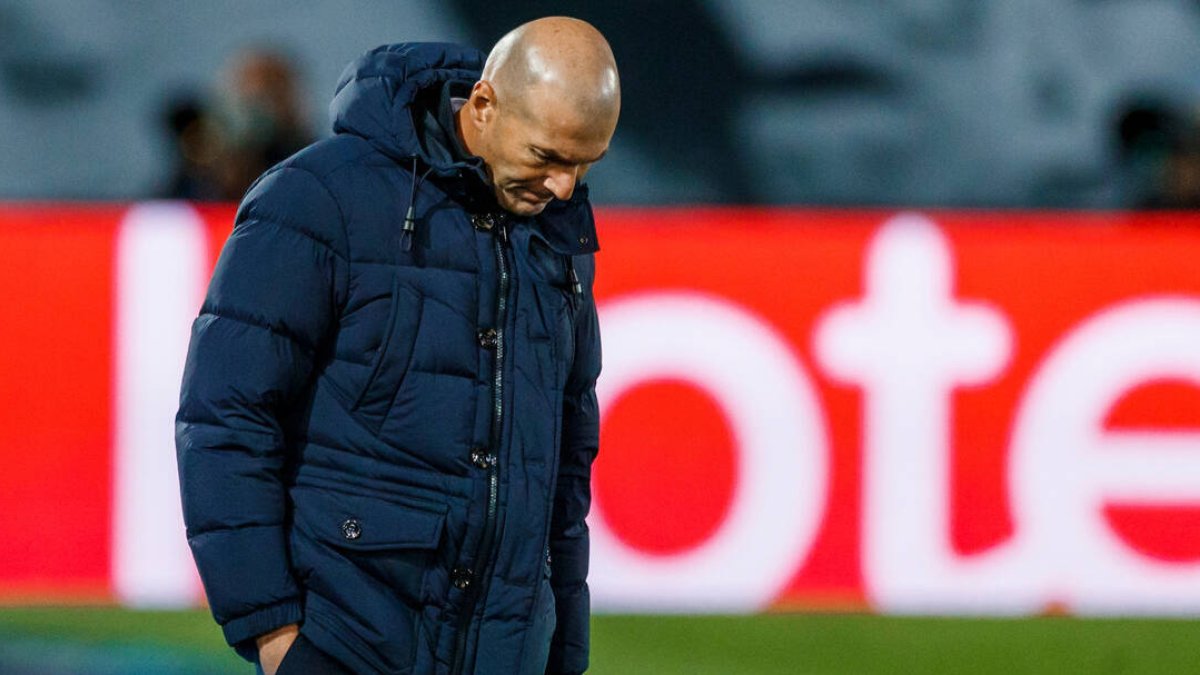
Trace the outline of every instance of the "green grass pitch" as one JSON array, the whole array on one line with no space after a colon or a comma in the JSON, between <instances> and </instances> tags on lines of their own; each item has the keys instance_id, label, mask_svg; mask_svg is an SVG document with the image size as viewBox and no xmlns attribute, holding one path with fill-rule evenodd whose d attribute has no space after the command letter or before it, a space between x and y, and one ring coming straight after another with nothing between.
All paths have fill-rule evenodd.
<instances>
[{"instance_id":1,"label":"green grass pitch","mask_svg":"<svg viewBox=\"0 0 1200 675\"><path fill-rule=\"evenodd\" d=\"M592 628L592 675L736 675L1015 674L1080 675L1200 673L1200 620L1086 620L1066 618L1002 619L900 618L845 614L777 614L747 617L595 616ZM218 630L205 612L139 612L110 608L0 609L0 674L37 675L253 673L253 669L224 646Z\"/></svg>"}]
</instances>

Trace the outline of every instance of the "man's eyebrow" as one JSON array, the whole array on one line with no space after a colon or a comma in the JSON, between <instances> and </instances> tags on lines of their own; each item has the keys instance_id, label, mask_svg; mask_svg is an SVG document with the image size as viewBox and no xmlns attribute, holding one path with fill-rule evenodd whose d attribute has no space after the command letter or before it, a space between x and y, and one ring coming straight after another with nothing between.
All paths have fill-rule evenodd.
<instances>
[{"instance_id":1,"label":"man's eyebrow","mask_svg":"<svg viewBox=\"0 0 1200 675\"><path fill-rule=\"evenodd\" d=\"M595 158L576 162L559 154L552 150L545 149L537 146L530 146L533 151L549 161L555 163L571 165L578 164L591 164L599 161L605 157L608 152L607 148L599 155Z\"/></svg>"}]
</instances>

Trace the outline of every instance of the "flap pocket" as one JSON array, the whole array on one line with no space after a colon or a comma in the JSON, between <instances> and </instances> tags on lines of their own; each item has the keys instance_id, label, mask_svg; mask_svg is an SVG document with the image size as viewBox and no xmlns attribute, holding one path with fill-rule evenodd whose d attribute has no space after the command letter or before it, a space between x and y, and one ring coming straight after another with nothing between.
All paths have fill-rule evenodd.
<instances>
[{"instance_id":1,"label":"flap pocket","mask_svg":"<svg viewBox=\"0 0 1200 675\"><path fill-rule=\"evenodd\" d=\"M368 377L352 407L356 411L370 418L376 430L386 415L411 363L422 311L423 297L413 288L404 284L398 276L394 282L389 316Z\"/></svg>"},{"instance_id":2,"label":"flap pocket","mask_svg":"<svg viewBox=\"0 0 1200 675\"><path fill-rule=\"evenodd\" d=\"M570 256L559 254L550 249L540 236L534 233L529 241L529 261L534 273L534 296L537 312L537 321L532 321L530 327L530 337L534 339L552 339L564 330L573 330L574 318L580 298L575 294L577 277L573 276L573 267ZM567 319L564 326L563 317Z\"/></svg>"},{"instance_id":3,"label":"flap pocket","mask_svg":"<svg viewBox=\"0 0 1200 675\"><path fill-rule=\"evenodd\" d=\"M539 279L549 285L564 291L569 291L570 287L566 263L568 256L555 252L539 232L531 232L529 243L529 259Z\"/></svg>"},{"instance_id":4,"label":"flap pocket","mask_svg":"<svg viewBox=\"0 0 1200 675\"><path fill-rule=\"evenodd\" d=\"M366 495L354 495L322 489L298 486L293 489L294 517L296 523L308 531L318 540L339 548L364 551L406 549L434 549L438 547L446 519L447 507L423 503L419 506Z\"/></svg>"}]
</instances>

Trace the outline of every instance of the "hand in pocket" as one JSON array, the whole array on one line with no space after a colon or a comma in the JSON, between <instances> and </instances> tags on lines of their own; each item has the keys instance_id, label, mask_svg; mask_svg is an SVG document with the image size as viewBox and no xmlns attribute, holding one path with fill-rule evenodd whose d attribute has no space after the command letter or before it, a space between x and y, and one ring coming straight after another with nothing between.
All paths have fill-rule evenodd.
<instances>
[{"instance_id":1,"label":"hand in pocket","mask_svg":"<svg viewBox=\"0 0 1200 675\"><path fill-rule=\"evenodd\" d=\"M257 644L259 652L259 661L265 675L275 675L288 651L299 635L299 628L297 624L289 624L257 638Z\"/></svg>"}]
</instances>

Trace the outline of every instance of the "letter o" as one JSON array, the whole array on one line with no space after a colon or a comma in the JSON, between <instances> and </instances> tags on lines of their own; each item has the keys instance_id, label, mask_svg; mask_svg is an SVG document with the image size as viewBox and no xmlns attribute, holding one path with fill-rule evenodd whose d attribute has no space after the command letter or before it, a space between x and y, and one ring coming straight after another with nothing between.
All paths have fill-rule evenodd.
<instances>
[{"instance_id":1,"label":"letter o","mask_svg":"<svg viewBox=\"0 0 1200 675\"><path fill-rule=\"evenodd\" d=\"M604 303L600 308L606 364L596 389L602 412L624 392L647 380L670 378L684 381L708 392L724 411L732 428L739 476L726 517L709 539L695 548L672 555L652 555L627 546L605 524L603 503L595 499L589 523L591 530L592 594L598 608L612 610L696 611L754 611L764 608L777 597L807 557L823 516L828 489L828 444L823 415L812 382L782 336L763 320L725 299L696 293L643 293Z\"/></svg>"}]
</instances>

